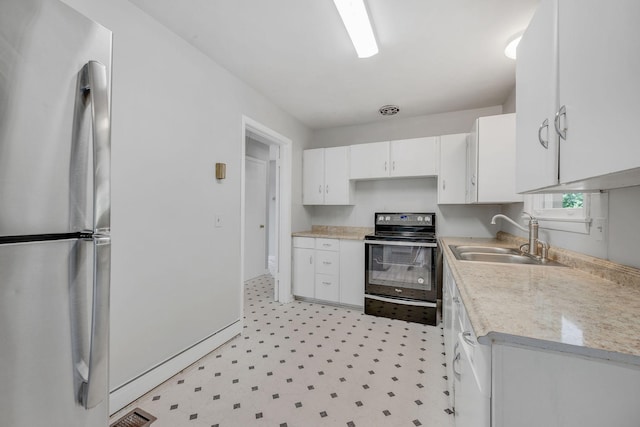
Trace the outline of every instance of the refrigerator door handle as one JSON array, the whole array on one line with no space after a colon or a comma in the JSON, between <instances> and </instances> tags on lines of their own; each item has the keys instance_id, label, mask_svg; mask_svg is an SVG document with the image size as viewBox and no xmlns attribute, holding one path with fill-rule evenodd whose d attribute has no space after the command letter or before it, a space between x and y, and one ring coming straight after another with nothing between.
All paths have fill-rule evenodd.
<instances>
[{"instance_id":1,"label":"refrigerator door handle","mask_svg":"<svg viewBox=\"0 0 640 427\"><path fill-rule=\"evenodd\" d=\"M94 408L108 396L108 362L109 340L109 312L110 290L110 266L111 252L110 237L96 235L94 239L94 258L93 262L94 270L90 344L88 369L84 377L81 392L81 402L86 409Z\"/></svg>"},{"instance_id":2,"label":"refrigerator door handle","mask_svg":"<svg viewBox=\"0 0 640 427\"><path fill-rule=\"evenodd\" d=\"M93 135L93 171L94 175L93 182L93 232L100 234L108 234L110 230L110 157L111 145L110 138L111 130L109 96L109 85L106 66L96 61L90 61L81 69L80 89L90 100Z\"/></svg>"}]
</instances>

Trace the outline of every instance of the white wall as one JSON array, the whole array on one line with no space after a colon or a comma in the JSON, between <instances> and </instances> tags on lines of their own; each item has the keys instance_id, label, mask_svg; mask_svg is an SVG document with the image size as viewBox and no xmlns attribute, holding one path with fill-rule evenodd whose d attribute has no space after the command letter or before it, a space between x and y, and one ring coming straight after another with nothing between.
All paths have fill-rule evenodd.
<instances>
[{"instance_id":1,"label":"white wall","mask_svg":"<svg viewBox=\"0 0 640 427\"><path fill-rule=\"evenodd\" d=\"M308 143L311 132L293 118L125 0L64 0L70 5L114 32L113 70L112 197L113 256L112 260L111 389L117 387L241 317L240 290L240 181L242 137L242 114L246 115L293 140L294 157L301 157L301 151ZM302 207L299 180L294 179L293 206L294 229L309 228L310 216ZM227 179L217 182L214 175L216 161L227 163ZM214 214L223 217L223 228L214 228ZM294 176L301 176L299 163L294 169Z\"/></svg>"},{"instance_id":2,"label":"white wall","mask_svg":"<svg viewBox=\"0 0 640 427\"><path fill-rule=\"evenodd\" d=\"M438 235L445 236L491 237L495 235L494 227L489 225L491 217L495 214L501 212L501 207L496 205L466 205L458 206L452 205L440 206L436 204L437 196L436 178L414 178L410 179L395 179L360 181L356 183L354 206L311 206L314 224L325 225L367 227L374 227L374 212L435 212Z\"/></svg>"},{"instance_id":3,"label":"white wall","mask_svg":"<svg viewBox=\"0 0 640 427\"><path fill-rule=\"evenodd\" d=\"M427 136L434 136L469 132L475 119L479 117L502 114L502 106L490 107L446 113L405 118L399 117L388 117L378 122L361 125L346 126L314 130L312 138L312 148L318 148L340 146L397 139L402 139Z\"/></svg>"}]
</instances>

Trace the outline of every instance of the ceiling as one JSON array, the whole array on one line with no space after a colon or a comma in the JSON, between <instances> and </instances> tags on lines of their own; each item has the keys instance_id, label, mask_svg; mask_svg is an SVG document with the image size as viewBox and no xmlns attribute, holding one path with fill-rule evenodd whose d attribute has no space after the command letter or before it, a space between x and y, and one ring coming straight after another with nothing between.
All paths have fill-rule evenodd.
<instances>
[{"instance_id":1,"label":"ceiling","mask_svg":"<svg viewBox=\"0 0 640 427\"><path fill-rule=\"evenodd\" d=\"M505 57L503 51L509 39L526 28L539 0L365 0L379 46L379 54L367 59L358 59L333 1L324 0L129 0L140 8L312 129L340 126L498 105L504 102L515 84L515 62ZM400 106L400 113L393 117L382 117L377 110L386 103Z\"/></svg>"}]
</instances>

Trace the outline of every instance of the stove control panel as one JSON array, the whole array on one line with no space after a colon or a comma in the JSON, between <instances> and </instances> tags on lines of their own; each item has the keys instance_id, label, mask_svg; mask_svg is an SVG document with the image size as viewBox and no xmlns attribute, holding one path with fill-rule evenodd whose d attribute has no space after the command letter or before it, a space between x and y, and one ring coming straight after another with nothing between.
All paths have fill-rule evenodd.
<instances>
[{"instance_id":1,"label":"stove control panel","mask_svg":"<svg viewBox=\"0 0 640 427\"><path fill-rule=\"evenodd\" d=\"M375 213L375 225L389 225L422 226L430 226L434 225L435 219L435 213Z\"/></svg>"}]
</instances>

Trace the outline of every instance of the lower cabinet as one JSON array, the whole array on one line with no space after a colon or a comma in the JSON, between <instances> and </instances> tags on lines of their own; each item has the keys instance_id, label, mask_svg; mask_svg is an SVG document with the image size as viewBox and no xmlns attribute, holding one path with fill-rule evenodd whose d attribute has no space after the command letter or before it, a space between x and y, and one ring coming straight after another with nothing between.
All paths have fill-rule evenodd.
<instances>
[{"instance_id":1,"label":"lower cabinet","mask_svg":"<svg viewBox=\"0 0 640 427\"><path fill-rule=\"evenodd\" d=\"M455 409L455 427L599 427L603 426L638 427L640 418L640 406L637 401L640 394L640 366L620 363L573 354L512 343L493 342L490 346L478 343L447 261L445 259L443 274L443 315L446 364L450 404ZM567 320L567 329L576 327Z\"/></svg>"},{"instance_id":2,"label":"lower cabinet","mask_svg":"<svg viewBox=\"0 0 640 427\"><path fill-rule=\"evenodd\" d=\"M295 296L356 306L363 306L364 298L364 241L301 237L293 237L293 292Z\"/></svg>"},{"instance_id":3,"label":"lower cabinet","mask_svg":"<svg viewBox=\"0 0 640 427\"><path fill-rule=\"evenodd\" d=\"M603 426L634 427L639 426L640 408L638 397L640 393L640 367L615 363L610 361L583 357L577 355L521 346L493 344L493 380L494 386L493 421L495 427L508 427L512 426L527 427L599 427Z\"/></svg>"},{"instance_id":4,"label":"lower cabinet","mask_svg":"<svg viewBox=\"0 0 640 427\"><path fill-rule=\"evenodd\" d=\"M449 403L454 409L456 427L491 427L491 350L490 346L478 343L463 303L460 297L448 263L445 260L443 275L443 313L445 348L445 357L447 373L447 382L449 390Z\"/></svg>"}]
</instances>

